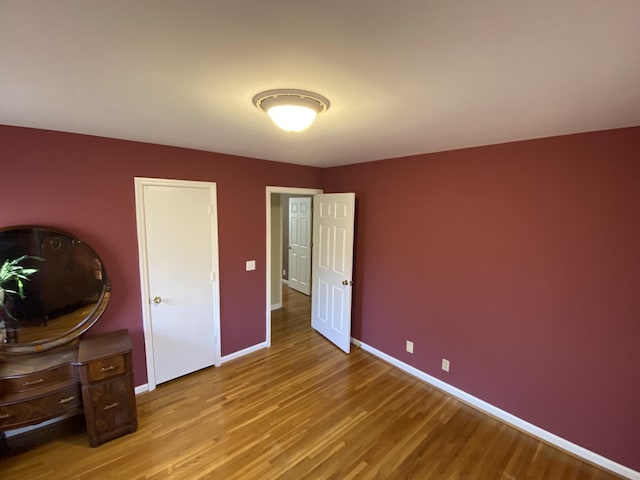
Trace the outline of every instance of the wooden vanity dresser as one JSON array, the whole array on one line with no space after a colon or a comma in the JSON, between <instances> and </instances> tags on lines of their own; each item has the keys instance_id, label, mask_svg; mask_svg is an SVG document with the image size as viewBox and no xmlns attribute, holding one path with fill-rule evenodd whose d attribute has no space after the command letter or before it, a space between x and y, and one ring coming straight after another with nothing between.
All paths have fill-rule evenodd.
<instances>
[{"instance_id":1,"label":"wooden vanity dresser","mask_svg":"<svg viewBox=\"0 0 640 480\"><path fill-rule=\"evenodd\" d=\"M41 422L83 414L85 419L90 445L94 446L138 429L132 372L131 343L127 329L91 336L86 333L102 316L110 302L111 284L103 263L97 254L87 243L67 232L47 226L27 225L0 228L0 270L4 273L0 278L0 452L7 449L5 432L28 426L41 426Z\"/></svg>"},{"instance_id":2,"label":"wooden vanity dresser","mask_svg":"<svg viewBox=\"0 0 640 480\"><path fill-rule=\"evenodd\" d=\"M137 431L137 416L131 365L131 344L127 329L79 340L79 342L42 353L13 357L0 363L0 432L36 424L52 419L84 414L91 447L125 434Z\"/></svg>"}]
</instances>

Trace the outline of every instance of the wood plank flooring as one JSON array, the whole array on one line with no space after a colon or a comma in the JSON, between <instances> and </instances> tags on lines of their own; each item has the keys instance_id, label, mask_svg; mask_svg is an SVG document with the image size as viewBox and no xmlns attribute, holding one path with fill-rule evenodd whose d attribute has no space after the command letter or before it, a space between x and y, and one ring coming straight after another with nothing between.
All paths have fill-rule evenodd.
<instances>
[{"instance_id":1,"label":"wood plank flooring","mask_svg":"<svg viewBox=\"0 0 640 480\"><path fill-rule=\"evenodd\" d=\"M619 478L546 445L466 405L358 349L347 356L309 328L309 298L285 288L284 308L272 314L272 347L210 369L204 370L159 386L156 391L138 396L139 431L92 449L82 428L63 430L37 447L0 461L0 477L4 480L23 479L244 479L393 479L610 480Z\"/></svg>"}]
</instances>

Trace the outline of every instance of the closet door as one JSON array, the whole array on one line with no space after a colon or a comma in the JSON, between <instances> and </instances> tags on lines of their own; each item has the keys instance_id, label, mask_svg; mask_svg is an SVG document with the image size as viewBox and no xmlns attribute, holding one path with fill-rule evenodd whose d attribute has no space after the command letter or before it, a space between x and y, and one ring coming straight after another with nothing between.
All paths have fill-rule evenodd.
<instances>
[{"instance_id":1,"label":"closet door","mask_svg":"<svg viewBox=\"0 0 640 480\"><path fill-rule=\"evenodd\" d=\"M145 315L145 333L150 387L219 363L219 306L216 195L215 183L147 179L137 179L138 222L143 300Z\"/></svg>"}]
</instances>

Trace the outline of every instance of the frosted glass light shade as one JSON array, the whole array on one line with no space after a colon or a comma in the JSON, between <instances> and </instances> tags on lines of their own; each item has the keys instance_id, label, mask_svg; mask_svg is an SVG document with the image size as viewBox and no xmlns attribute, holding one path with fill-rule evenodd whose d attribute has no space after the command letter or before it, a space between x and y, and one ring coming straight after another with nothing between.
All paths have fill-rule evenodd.
<instances>
[{"instance_id":1,"label":"frosted glass light shade","mask_svg":"<svg viewBox=\"0 0 640 480\"><path fill-rule=\"evenodd\" d=\"M293 132L299 132L309 127L313 122L317 115L316 111L306 106L298 105L275 105L268 108L267 113L278 127L286 131Z\"/></svg>"},{"instance_id":2,"label":"frosted glass light shade","mask_svg":"<svg viewBox=\"0 0 640 480\"><path fill-rule=\"evenodd\" d=\"M266 112L277 126L282 129L289 132L298 132L304 130L312 124L318 114L329 108L329 102L326 98L314 93L300 90L271 90L256 95L253 100L254 104L260 109Z\"/></svg>"}]
</instances>

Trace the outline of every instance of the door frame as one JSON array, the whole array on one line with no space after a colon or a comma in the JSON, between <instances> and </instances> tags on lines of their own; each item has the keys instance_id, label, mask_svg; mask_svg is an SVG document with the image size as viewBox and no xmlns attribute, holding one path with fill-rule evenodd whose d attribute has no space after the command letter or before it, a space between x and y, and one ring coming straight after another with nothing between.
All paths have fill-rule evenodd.
<instances>
[{"instance_id":1,"label":"door frame","mask_svg":"<svg viewBox=\"0 0 640 480\"><path fill-rule=\"evenodd\" d=\"M156 381L151 316L151 299L148 275L147 239L145 229L144 186L159 186L197 188L207 188L210 194L211 216L211 234L212 242L215 246L212 252L213 291L214 301L213 309L214 317L214 366L220 366L221 361L220 308L219 276L219 255L217 205L217 190L215 182L182 180L139 177L134 177L137 237L138 243L140 288L147 373L147 379L148 391L156 389Z\"/></svg>"},{"instance_id":2,"label":"door frame","mask_svg":"<svg viewBox=\"0 0 640 480\"><path fill-rule=\"evenodd\" d=\"M271 346L271 271L272 267L271 262L271 194L292 194L312 196L318 194L323 193L323 189L292 187L267 186L266 189L266 287L265 304L266 318L265 343L267 348Z\"/></svg>"}]
</instances>

